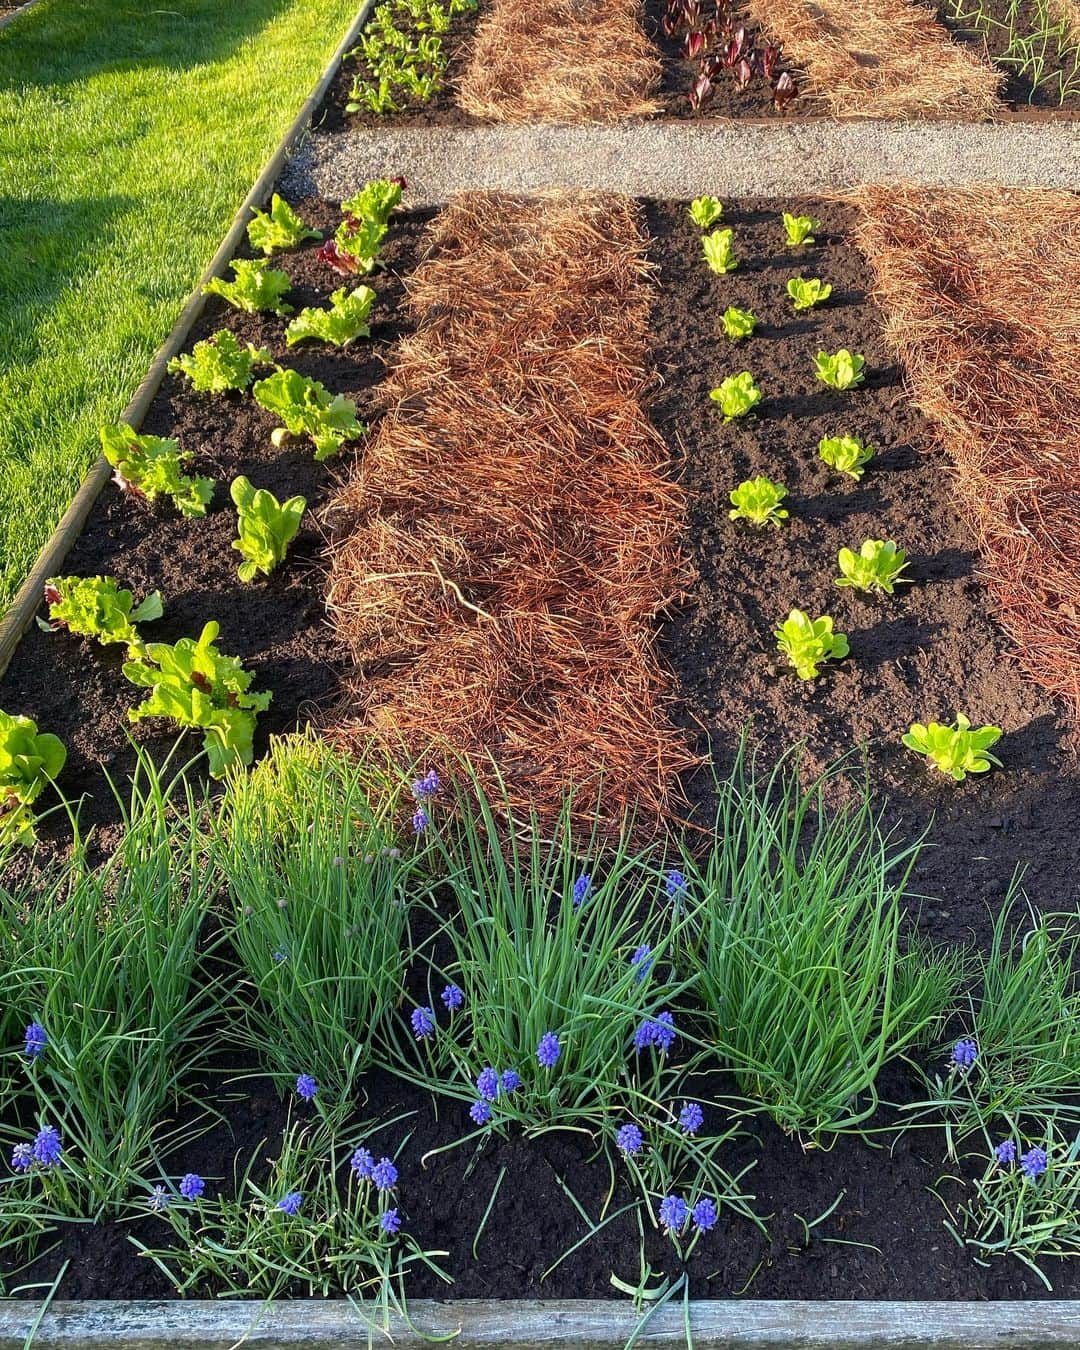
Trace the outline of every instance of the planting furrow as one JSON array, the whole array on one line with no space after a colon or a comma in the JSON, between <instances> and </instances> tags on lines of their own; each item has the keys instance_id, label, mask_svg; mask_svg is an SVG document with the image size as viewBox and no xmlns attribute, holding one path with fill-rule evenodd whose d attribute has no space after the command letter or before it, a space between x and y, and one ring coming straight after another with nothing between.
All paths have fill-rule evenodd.
<instances>
[{"instance_id":1,"label":"planting furrow","mask_svg":"<svg viewBox=\"0 0 1080 1350\"><path fill-rule=\"evenodd\" d=\"M653 113L659 106L651 96L661 74L658 56L639 25L639 0L537 0L525 6L517 0L490 0L479 24L470 63L460 82L458 101L462 110L484 120L499 122L546 121L571 122L600 122Z\"/></svg>"},{"instance_id":2,"label":"planting furrow","mask_svg":"<svg viewBox=\"0 0 1080 1350\"><path fill-rule=\"evenodd\" d=\"M957 497L978 542L986 585L1021 668L1029 678L1069 704L1075 724L1080 717L1080 432L1080 328L1073 300L1080 286L1080 203L1073 194L1029 193L986 187L934 195L898 186L861 192L857 237L873 271L876 294L886 314L889 344L907 371L917 405L936 426L941 445L953 463Z\"/></svg>"},{"instance_id":3,"label":"planting furrow","mask_svg":"<svg viewBox=\"0 0 1080 1350\"><path fill-rule=\"evenodd\" d=\"M684 589L690 575L678 548L684 498L664 472L667 453L643 411L649 297L643 238L635 209L625 198L556 194L531 200L465 195L436 219L427 238L429 255L409 285L409 311L418 331L399 345L383 393L388 410L356 471L334 501L331 516L337 539L329 595L339 638L348 645L358 671L340 715L347 738L360 742L373 733L391 749L417 756L434 744L469 757L488 784L495 769L505 778L513 803L550 817L571 783L586 798L601 790L601 816L610 825L631 805L649 823L669 812L677 773L690 762L686 744L669 720L670 683L654 652L655 616Z\"/></svg>"}]
</instances>

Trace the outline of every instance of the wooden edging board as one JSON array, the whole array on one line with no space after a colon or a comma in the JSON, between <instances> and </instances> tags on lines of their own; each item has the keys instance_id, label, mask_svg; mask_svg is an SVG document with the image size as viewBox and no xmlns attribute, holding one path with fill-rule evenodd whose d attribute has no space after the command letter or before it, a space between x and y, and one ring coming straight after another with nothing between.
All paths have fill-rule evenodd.
<instances>
[{"instance_id":1,"label":"wooden edging board","mask_svg":"<svg viewBox=\"0 0 1080 1350\"><path fill-rule=\"evenodd\" d=\"M399 1350L418 1350L434 1337L455 1336L450 1344L462 1350L622 1350L641 1321L628 1301L419 1301L409 1307L411 1326L395 1316L385 1331L373 1317L368 1323L349 1301L266 1301L56 1302L43 1313L35 1303L11 1301L0 1305L0 1350L123 1350L224 1350L242 1344L264 1350L316 1350L355 1345L392 1346ZM689 1304L694 1350L939 1350L1060 1350L1080 1344L1080 1302L828 1302L733 1300ZM640 1347L685 1346L684 1308L678 1303L659 1309L636 1342Z\"/></svg>"},{"instance_id":2,"label":"wooden edging board","mask_svg":"<svg viewBox=\"0 0 1080 1350\"><path fill-rule=\"evenodd\" d=\"M165 375L169 361L182 349L206 302L202 289L211 278L221 275L242 244L253 209L263 207L292 149L304 134L342 62L365 23L376 0L365 0L320 78L238 210L220 246L187 301L174 326L160 348L131 400L118 419L138 430ZM65 513L43 547L7 611L0 620L0 678L4 674L21 639L40 607L45 581L61 572L64 560L84 526L91 509L112 473L104 458L99 458L88 472Z\"/></svg>"}]
</instances>

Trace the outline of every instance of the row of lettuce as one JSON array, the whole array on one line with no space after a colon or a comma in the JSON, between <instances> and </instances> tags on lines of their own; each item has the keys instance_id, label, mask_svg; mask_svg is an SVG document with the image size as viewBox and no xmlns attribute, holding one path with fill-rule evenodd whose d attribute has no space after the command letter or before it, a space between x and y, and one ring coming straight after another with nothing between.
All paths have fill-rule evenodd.
<instances>
[{"instance_id":1,"label":"row of lettuce","mask_svg":"<svg viewBox=\"0 0 1080 1350\"><path fill-rule=\"evenodd\" d=\"M38 621L43 629L128 648L122 675L148 694L129 714L132 723L159 717L178 727L202 730L211 775L219 778L232 763L251 764L257 715L270 705L271 692L252 690L254 676L238 658L218 650L219 622L209 619L199 634L170 644L145 641L139 628L164 616L164 600L157 590L139 599L113 576L52 577L44 587L48 616ZM242 343L225 327L171 362L169 367L205 397L241 397L250 388L254 402L281 420L270 439L278 448L291 438L310 443L316 461L325 461L365 433L354 402L293 369L280 367L251 385L257 367L274 365L268 350ZM213 479L184 473L190 458L177 439L136 433L129 425L102 427L101 444L116 484L136 509L169 510L191 519L204 518L217 488ZM0 712L0 841L34 842L34 804L65 767L67 747L25 715ZM283 563L308 507L303 495L282 500L240 474L228 486L237 519L238 576L246 584L268 576ZM343 277L372 274L405 184L400 180L374 180L342 205L342 224L317 252L321 262ZM372 334L368 320L376 298L376 290L364 284L334 291L328 307L305 307L284 330L287 346L313 340L341 349ZM213 279L205 289L242 312L286 316L294 311L285 301L293 283L286 272L259 259L237 259L231 264L233 280ZM257 211L247 230L252 247L266 257L321 237L276 193L267 212Z\"/></svg>"},{"instance_id":2,"label":"row of lettuce","mask_svg":"<svg viewBox=\"0 0 1080 1350\"><path fill-rule=\"evenodd\" d=\"M944 1148L946 1222L980 1259L1012 1253L1038 1269L1048 1257L1080 1253L1080 1166L1077 1156L1080 1007L1073 977L1080 929L1074 916L1033 920L1004 903L988 953L932 949L904 924L905 898L923 840L903 848L882 835L866 795L833 809L831 776L805 789L795 760L762 775L744 759L720 786L715 833L644 848L574 835L569 811L555 829L505 828L506 803L485 798L464 771L422 769L410 783L381 760L348 761L310 735L282 738L250 773L231 771L216 805L197 795L190 776L144 758L122 805L126 830L113 857L95 864L78 833L70 859L6 872L0 891L0 1139L0 1238L10 1270L29 1258L60 1219L123 1220L154 1213L163 1227L132 1237L183 1292L379 1292L433 1251L410 1236L410 1203L428 1213L415 1136L467 1154L509 1134L566 1131L618 1179L608 1213L638 1212L642 1234L670 1238L674 1260L740 1223L768 1226L753 1198L746 1134L760 1115L811 1145L827 1146L839 1133L934 1128L919 1152ZM268 1074L288 1105L280 1133L222 1167L221 1122L243 1120L242 1082L254 1073ZM387 1070L431 1098L444 1132L397 1110L369 1120L364 1088L373 1069ZM885 1121L877 1093L883 1067L908 1060L917 1090ZM454 1231L452 1195L439 1234L466 1245L475 1235ZM635 1248L618 1278L638 1268Z\"/></svg>"},{"instance_id":3,"label":"row of lettuce","mask_svg":"<svg viewBox=\"0 0 1080 1350\"><path fill-rule=\"evenodd\" d=\"M1002 736L1001 728L989 725L974 727L966 715L958 712L953 723L912 723L901 739L906 747L926 759L930 766L957 783L1001 763L990 751ZM779 656L806 682L818 678L827 662L842 660L851 654L847 635L835 631L832 615L813 616L795 607L774 633ZM908 556L893 540L865 539L856 551L845 547L838 551L836 585L870 595L894 597L897 586L913 583L904 573ZM739 484L730 494L730 519L759 529L771 526L779 530L791 514L782 504L789 494L786 487L760 474ZM716 227L723 216L723 204L713 195L702 195L689 205L692 222L701 231L702 253L709 270L724 277L739 268L732 228ZM843 348L833 353L819 350L814 359L814 374L825 388L838 395L858 389L867 378L864 355ZM821 460L832 469L860 483L876 451L844 428L834 435L821 438L818 449ZM723 414L725 424L751 415L764 397L748 369L725 378L709 395ZM818 276L789 278L786 289L795 313L811 311L829 302L833 287ZM793 251L813 248L822 222L811 217L783 212L784 245ZM750 340L759 323L752 311L730 304L721 316L720 329L732 344Z\"/></svg>"}]
</instances>

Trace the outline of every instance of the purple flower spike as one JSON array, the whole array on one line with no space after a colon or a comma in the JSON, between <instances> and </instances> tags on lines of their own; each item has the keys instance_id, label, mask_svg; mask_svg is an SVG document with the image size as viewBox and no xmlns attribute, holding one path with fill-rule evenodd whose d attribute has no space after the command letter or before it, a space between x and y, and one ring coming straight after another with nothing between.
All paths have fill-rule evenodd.
<instances>
[{"instance_id":1,"label":"purple flower spike","mask_svg":"<svg viewBox=\"0 0 1080 1350\"><path fill-rule=\"evenodd\" d=\"M679 1116L679 1125L685 1134L692 1136L696 1134L703 1124L704 1114L701 1106L695 1102L685 1102Z\"/></svg>"},{"instance_id":2,"label":"purple flower spike","mask_svg":"<svg viewBox=\"0 0 1080 1350\"><path fill-rule=\"evenodd\" d=\"M45 1126L38 1132L33 1145L33 1159L44 1167L56 1165L60 1160L62 1148L59 1132L53 1126Z\"/></svg>"},{"instance_id":3,"label":"purple flower spike","mask_svg":"<svg viewBox=\"0 0 1080 1350\"><path fill-rule=\"evenodd\" d=\"M995 1158L999 1165L1006 1166L1015 1163L1017 1156L1017 1148L1015 1142L1011 1140L1004 1140L995 1147L994 1154Z\"/></svg>"},{"instance_id":4,"label":"purple flower spike","mask_svg":"<svg viewBox=\"0 0 1080 1350\"><path fill-rule=\"evenodd\" d=\"M11 1166L17 1172L27 1172L34 1163L34 1153L33 1144L26 1142L22 1142L14 1146L11 1159Z\"/></svg>"},{"instance_id":5,"label":"purple flower spike","mask_svg":"<svg viewBox=\"0 0 1080 1350\"><path fill-rule=\"evenodd\" d=\"M434 770L430 770L421 778L413 782L412 791L414 798L419 801L428 800L436 796L440 788L440 781L438 773Z\"/></svg>"},{"instance_id":6,"label":"purple flower spike","mask_svg":"<svg viewBox=\"0 0 1080 1350\"><path fill-rule=\"evenodd\" d=\"M688 1218L688 1208L684 1199L676 1195L669 1195L663 1199L660 1205L658 1215L661 1225L671 1234L676 1234L682 1231Z\"/></svg>"},{"instance_id":7,"label":"purple flower spike","mask_svg":"<svg viewBox=\"0 0 1080 1350\"><path fill-rule=\"evenodd\" d=\"M354 1174L361 1180L370 1180L375 1166L373 1155L366 1148L358 1147L353 1153L350 1165Z\"/></svg>"},{"instance_id":8,"label":"purple flower spike","mask_svg":"<svg viewBox=\"0 0 1080 1350\"><path fill-rule=\"evenodd\" d=\"M558 1037L555 1033L547 1032L541 1038L537 1052L537 1059L540 1065L545 1068L553 1068L561 1055L561 1045Z\"/></svg>"},{"instance_id":9,"label":"purple flower spike","mask_svg":"<svg viewBox=\"0 0 1080 1350\"><path fill-rule=\"evenodd\" d=\"M442 1002L449 1012L453 1012L463 1007L465 995L462 989L454 983L447 983L440 997Z\"/></svg>"},{"instance_id":10,"label":"purple flower spike","mask_svg":"<svg viewBox=\"0 0 1080 1350\"><path fill-rule=\"evenodd\" d=\"M316 1080L310 1074L302 1073L296 1078L296 1092L301 1099L306 1102L311 1102L317 1094L318 1089Z\"/></svg>"},{"instance_id":11,"label":"purple flower spike","mask_svg":"<svg viewBox=\"0 0 1080 1350\"><path fill-rule=\"evenodd\" d=\"M423 806L418 806L412 817L412 828L415 834L421 834L427 827L429 823L429 817Z\"/></svg>"},{"instance_id":12,"label":"purple flower spike","mask_svg":"<svg viewBox=\"0 0 1080 1350\"><path fill-rule=\"evenodd\" d=\"M476 1081L476 1088L480 1097L489 1102L494 1102L499 1094L500 1086L500 1076L492 1066L487 1066L479 1074Z\"/></svg>"},{"instance_id":13,"label":"purple flower spike","mask_svg":"<svg viewBox=\"0 0 1080 1350\"><path fill-rule=\"evenodd\" d=\"M701 1232L708 1232L715 1226L718 1220L718 1213L716 1205L711 1198L705 1197L698 1201L694 1207L691 1215L694 1226Z\"/></svg>"},{"instance_id":14,"label":"purple flower spike","mask_svg":"<svg viewBox=\"0 0 1080 1350\"><path fill-rule=\"evenodd\" d=\"M391 1235L395 1235L400 1232L401 1224L401 1220L397 1209L390 1209L380 1216L379 1223L380 1229L385 1233Z\"/></svg>"},{"instance_id":15,"label":"purple flower spike","mask_svg":"<svg viewBox=\"0 0 1080 1350\"><path fill-rule=\"evenodd\" d=\"M521 1079L519 1074L514 1069L506 1069L501 1076L501 1087L504 1092L508 1094L517 1090L521 1085Z\"/></svg>"},{"instance_id":16,"label":"purple flower spike","mask_svg":"<svg viewBox=\"0 0 1080 1350\"><path fill-rule=\"evenodd\" d=\"M373 1168L371 1174L371 1180L379 1191L390 1191L396 1186L398 1179L398 1170L391 1160L384 1157Z\"/></svg>"},{"instance_id":17,"label":"purple flower spike","mask_svg":"<svg viewBox=\"0 0 1080 1350\"><path fill-rule=\"evenodd\" d=\"M968 1038L964 1038L957 1041L952 1050L950 1058L950 1066L966 1071L975 1063L977 1056L977 1046L975 1040Z\"/></svg>"},{"instance_id":18,"label":"purple flower spike","mask_svg":"<svg viewBox=\"0 0 1080 1350\"><path fill-rule=\"evenodd\" d=\"M193 1173L189 1173L184 1175L179 1184L179 1193L185 1200L192 1201L202 1196L205 1190L205 1183L199 1175Z\"/></svg>"},{"instance_id":19,"label":"purple flower spike","mask_svg":"<svg viewBox=\"0 0 1080 1350\"><path fill-rule=\"evenodd\" d=\"M413 1011L410 1019L413 1032L416 1039L425 1039L431 1036L437 1028L433 1012L430 1007L416 1007Z\"/></svg>"},{"instance_id":20,"label":"purple flower spike","mask_svg":"<svg viewBox=\"0 0 1080 1350\"><path fill-rule=\"evenodd\" d=\"M37 1059L44 1051L48 1044L48 1036L42 1024L33 1020L25 1029L24 1038L24 1054L27 1059L32 1061Z\"/></svg>"},{"instance_id":21,"label":"purple flower spike","mask_svg":"<svg viewBox=\"0 0 1080 1350\"><path fill-rule=\"evenodd\" d=\"M1020 1158L1020 1169L1029 1180L1034 1180L1047 1171L1048 1159L1046 1151L1038 1146L1033 1146Z\"/></svg>"},{"instance_id":22,"label":"purple flower spike","mask_svg":"<svg viewBox=\"0 0 1080 1350\"><path fill-rule=\"evenodd\" d=\"M295 1216L298 1212L302 1204L303 1196L302 1192L290 1192L277 1202L276 1208L281 1211L290 1216Z\"/></svg>"},{"instance_id":23,"label":"purple flower spike","mask_svg":"<svg viewBox=\"0 0 1080 1350\"><path fill-rule=\"evenodd\" d=\"M171 1202L171 1198L165 1186L159 1184L152 1188L146 1200L147 1206L152 1212L160 1214L167 1210Z\"/></svg>"},{"instance_id":24,"label":"purple flower spike","mask_svg":"<svg viewBox=\"0 0 1080 1350\"><path fill-rule=\"evenodd\" d=\"M674 1042L677 1035L672 1014L667 1011L662 1011L654 1018L645 1020L635 1032L634 1043L635 1051L639 1053L650 1045L658 1047L662 1054L667 1054Z\"/></svg>"},{"instance_id":25,"label":"purple flower spike","mask_svg":"<svg viewBox=\"0 0 1080 1350\"><path fill-rule=\"evenodd\" d=\"M637 981L641 982L648 976L653 966L651 947L647 944L643 944L636 948L630 959L630 965L637 969Z\"/></svg>"},{"instance_id":26,"label":"purple flower spike","mask_svg":"<svg viewBox=\"0 0 1080 1350\"><path fill-rule=\"evenodd\" d=\"M673 901L678 901L686 897L687 887L686 877L679 871L672 869L666 874L665 883L665 891L668 898Z\"/></svg>"},{"instance_id":27,"label":"purple flower spike","mask_svg":"<svg viewBox=\"0 0 1080 1350\"><path fill-rule=\"evenodd\" d=\"M622 1125L616 1134L616 1145L625 1156L633 1156L640 1152L643 1145L643 1138L640 1128L632 1122Z\"/></svg>"},{"instance_id":28,"label":"purple flower spike","mask_svg":"<svg viewBox=\"0 0 1080 1350\"><path fill-rule=\"evenodd\" d=\"M592 890L591 875L582 873L575 881L572 894L572 902L575 909L580 908L590 896Z\"/></svg>"},{"instance_id":29,"label":"purple flower spike","mask_svg":"<svg viewBox=\"0 0 1080 1350\"><path fill-rule=\"evenodd\" d=\"M486 1101L481 1099L475 1102L470 1108L469 1114L474 1123L481 1126L489 1123L492 1118L492 1112L490 1104Z\"/></svg>"}]
</instances>

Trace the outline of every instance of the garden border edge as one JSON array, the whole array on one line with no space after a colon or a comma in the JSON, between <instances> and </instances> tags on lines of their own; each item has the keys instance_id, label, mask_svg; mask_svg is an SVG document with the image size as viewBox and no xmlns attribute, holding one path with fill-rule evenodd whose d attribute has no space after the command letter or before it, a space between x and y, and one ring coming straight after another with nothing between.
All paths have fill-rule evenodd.
<instances>
[{"instance_id":1,"label":"garden border edge","mask_svg":"<svg viewBox=\"0 0 1080 1350\"><path fill-rule=\"evenodd\" d=\"M0 1303L0 1350L81 1350L227 1350L242 1343L263 1350L311 1350L355 1344L388 1344L410 1350L453 1335L458 1350L496 1350L622 1350L642 1320L628 1302L593 1300L504 1300L418 1301L409 1306L409 1321L394 1314L385 1329L372 1309L365 1320L358 1306L344 1300L246 1301L235 1302L117 1301L56 1302L43 1311L37 1302ZM716 1300L688 1304L694 1344L700 1350L951 1350L1063 1350L1080 1342L1080 1301L927 1302ZM684 1304L675 1300L655 1312L639 1339L643 1345L686 1346Z\"/></svg>"},{"instance_id":2,"label":"garden border edge","mask_svg":"<svg viewBox=\"0 0 1080 1350\"><path fill-rule=\"evenodd\" d=\"M220 244L118 420L139 429L167 371L168 362L181 350L205 305L204 286L215 276L220 276L243 242L252 210L263 206L293 151L304 136L344 58L367 21L376 0L361 0L358 12L331 57L325 69L242 202ZM3 676L40 605L45 582L59 572L66 557L84 527L93 506L110 477L111 469L104 457L99 457L88 471L62 517L45 542L7 610L0 616L0 679Z\"/></svg>"}]
</instances>

